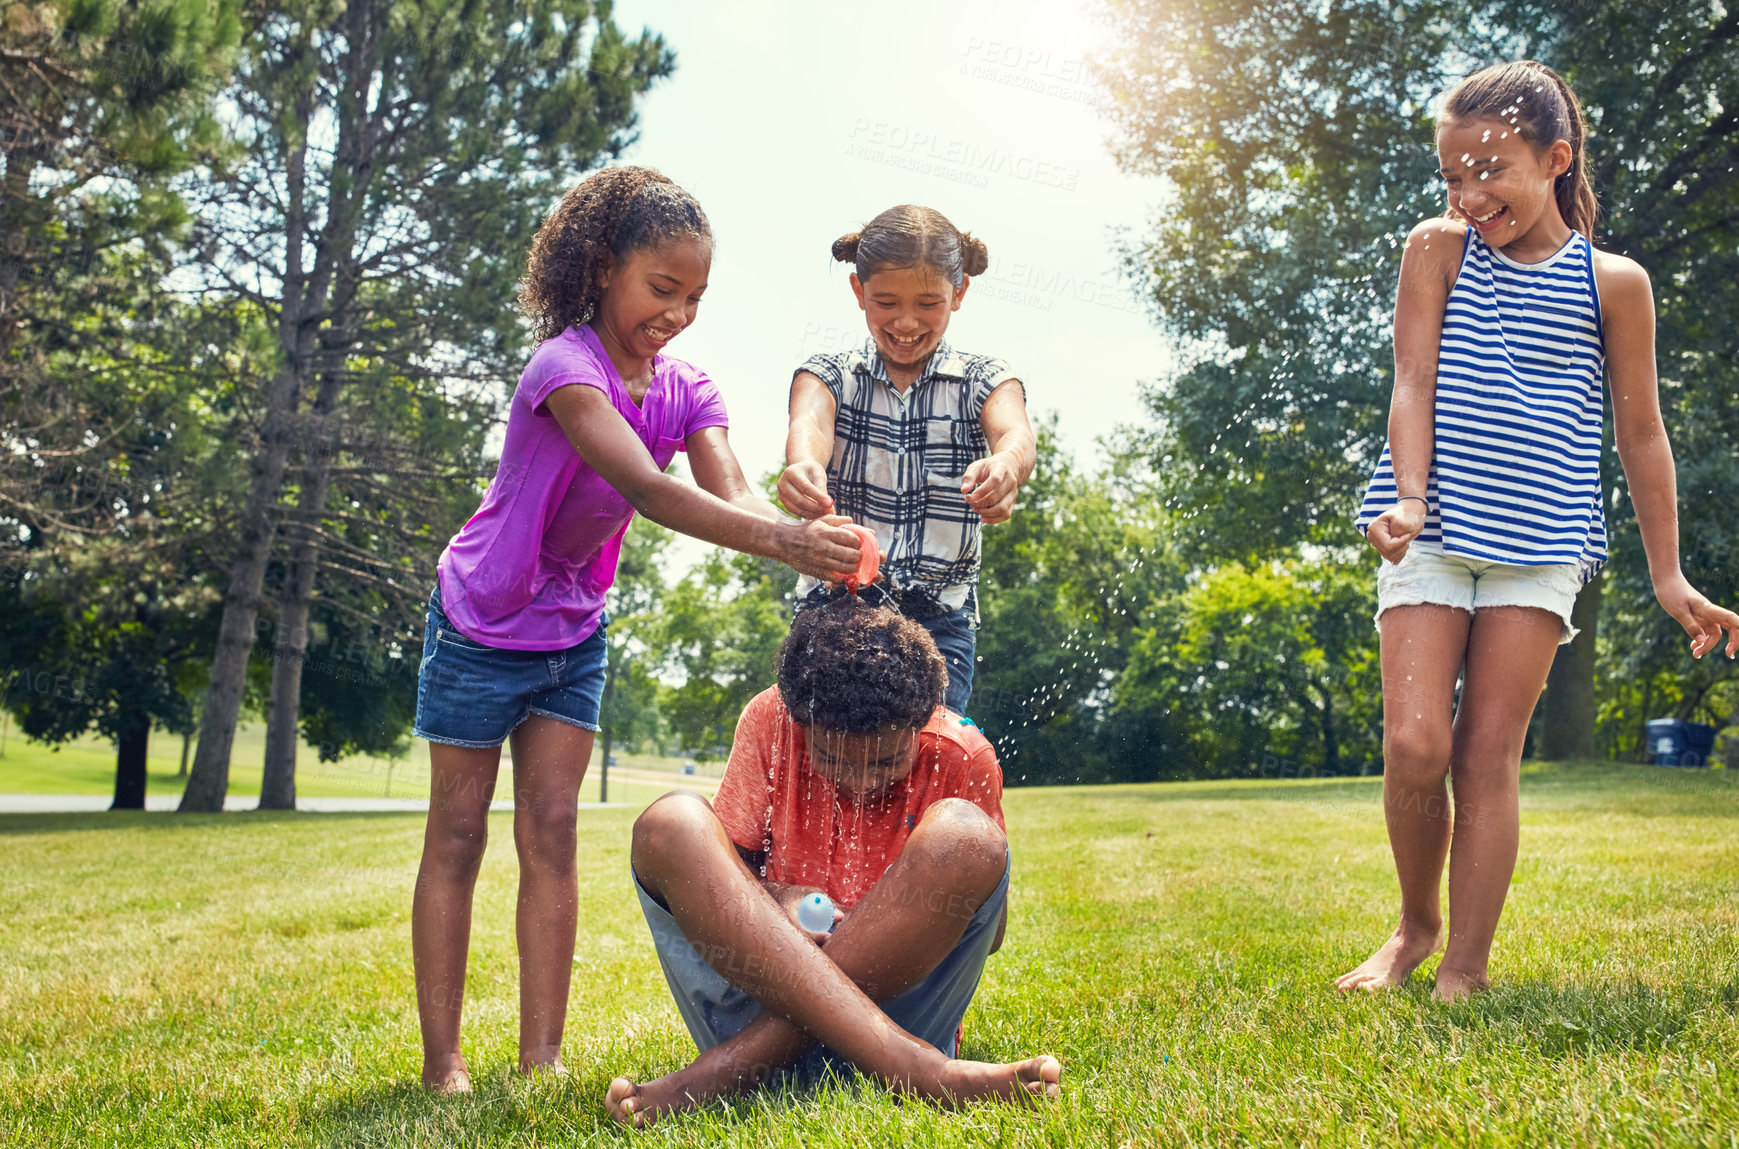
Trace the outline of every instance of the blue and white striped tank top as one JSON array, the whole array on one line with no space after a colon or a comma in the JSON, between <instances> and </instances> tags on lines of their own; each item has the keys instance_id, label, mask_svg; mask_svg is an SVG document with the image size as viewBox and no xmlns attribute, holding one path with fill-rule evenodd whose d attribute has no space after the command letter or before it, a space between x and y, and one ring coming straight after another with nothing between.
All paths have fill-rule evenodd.
<instances>
[{"instance_id":1,"label":"blue and white striped tank top","mask_svg":"<svg viewBox=\"0 0 1739 1149\"><path fill-rule=\"evenodd\" d=\"M1602 435L1604 347L1592 246L1580 232L1542 263L1520 264L1502 255L1469 227L1460 270L1446 304L1437 370L1434 456L1429 477L1427 519L1418 541L1439 544L1445 552L1472 559L1522 565L1579 564L1585 583L1607 559L1600 465ZM1356 519L1361 533L1396 500L1397 492L1387 443Z\"/></svg>"}]
</instances>

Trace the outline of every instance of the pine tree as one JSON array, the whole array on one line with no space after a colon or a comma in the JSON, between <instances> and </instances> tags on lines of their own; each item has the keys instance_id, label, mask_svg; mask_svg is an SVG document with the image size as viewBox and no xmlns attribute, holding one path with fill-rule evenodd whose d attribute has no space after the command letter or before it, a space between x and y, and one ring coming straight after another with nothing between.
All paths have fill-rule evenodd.
<instances>
[{"instance_id":1,"label":"pine tree","mask_svg":"<svg viewBox=\"0 0 1739 1149\"><path fill-rule=\"evenodd\" d=\"M490 4L468 1L313 3L260 21L247 41L233 91L245 153L236 164L209 170L197 241L211 285L251 300L276 320L279 362L271 377L256 381L263 418L235 546L198 747L181 809L220 809L267 566L281 521L293 456L303 460L294 519L297 575L279 611L277 726L297 697L306 638L304 591L312 593L313 525L325 519L319 471L333 460L331 430L365 384L366 364L383 364L434 389L498 383L524 353L524 338L510 302L524 252L544 210L583 170L631 142L635 99L674 65L658 36L624 37L605 4L560 0ZM267 805L294 801L283 757L275 759ZM281 753L294 752L293 722L275 738Z\"/></svg>"}]
</instances>

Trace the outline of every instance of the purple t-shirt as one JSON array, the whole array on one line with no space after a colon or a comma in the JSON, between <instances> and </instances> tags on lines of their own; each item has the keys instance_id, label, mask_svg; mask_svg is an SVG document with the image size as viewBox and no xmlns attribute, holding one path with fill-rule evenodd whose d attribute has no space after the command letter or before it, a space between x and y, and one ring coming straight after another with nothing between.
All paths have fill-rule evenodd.
<instances>
[{"instance_id":1,"label":"purple t-shirt","mask_svg":"<svg viewBox=\"0 0 1739 1149\"><path fill-rule=\"evenodd\" d=\"M634 512L628 501L582 459L544 402L560 386L581 385L599 388L634 430L662 471L690 436L706 427L727 426L727 414L715 383L687 362L661 355L654 360L654 380L637 407L592 328L582 324L538 345L513 395L498 471L479 508L449 544L437 566L444 613L464 636L486 645L513 650L559 650L579 644L596 630L616 569L622 538Z\"/></svg>"}]
</instances>

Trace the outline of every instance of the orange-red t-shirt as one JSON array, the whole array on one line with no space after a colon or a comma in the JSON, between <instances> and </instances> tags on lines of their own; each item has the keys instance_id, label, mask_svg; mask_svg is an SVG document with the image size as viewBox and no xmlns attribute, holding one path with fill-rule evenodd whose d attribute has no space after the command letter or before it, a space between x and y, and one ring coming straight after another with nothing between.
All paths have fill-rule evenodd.
<instances>
[{"instance_id":1,"label":"orange-red t-shirt","mask_svg":"<svg viewBox=\"0 0 1739 1149\"><path fill-rule=\"evenodd\" d=\"M993 748L977 728L940 707L919 734L917 760L910 775L866 802L855 801L809 768L804 729L792 719L775 688L768 688L748 703L739 719L731 756L712 807L734 842L746 850L767 852L767 880L822 888L840 909L850 910L881 876L900 851L928 805L953 796L974 802L1006 831L1001 806L1002 774Z\"/></svg>"}]
</instances>

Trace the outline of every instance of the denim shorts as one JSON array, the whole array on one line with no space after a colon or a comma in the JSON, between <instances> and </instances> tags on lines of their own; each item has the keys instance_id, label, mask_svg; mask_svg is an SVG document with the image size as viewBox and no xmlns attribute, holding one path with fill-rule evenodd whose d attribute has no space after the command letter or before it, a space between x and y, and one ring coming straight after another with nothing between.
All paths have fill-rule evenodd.
<instances>
[{"instance_id":1,"label":"denim shorts","mask_svg":"<svg viewBox=\"0 0 1739 1149\"><path fill-rule=\"evenodd\" d=\"M1517 606L1544 609L1559 617L1562 623L1560 644L1569 643L1578 632L1570 623L1572 609L1583 582L1579 564L1518 565L1471 559L1446 553L1438 544L1411 543L1400 563L1382 562L1377 578L1378 600L1377 618L1390 607L1426 604L1443 605L1470 612L1498 606Z\"/></svg>"},{"instance_id":2,"label":"denim shorts","mask_svg":"<svg viewBox=\"0 0 1739 1149\"><path fill-rule=\"evenodd\" d=\"M430 597L419 681L414 736L433 742L472 748L498 748L517 726L533 715L551 718L586 730L597 731L607 666L606 619L602 618L593 634L572 648L548 651L505 650L481 644L463 635L443 613L438 585Z\"/></svg>"},{"instance_id":3,"label":"denim shorts","mask_svg":"<svg viewBox=\"0 0 1739 1149\"><path fill-rule=\"evenodd\" d=\"M995 890L975 911L957 945L924 980L879 1006L886 1015L903 1029L952 1057L958 1056L957 1039L965 1012L978 986L1008 895L1011 863L1005 862L1004 874ZM713 968L682 932L674 917L646 891L629 869L663 972L685 1024L698 1049L703 1052L738 1033L762 1012L763 1006ZM844 1074L848 1062L823 1045L813 1049L791 1068L795 1076L811 1081L828 1069Z\"/></svg>"}]
</instances>

